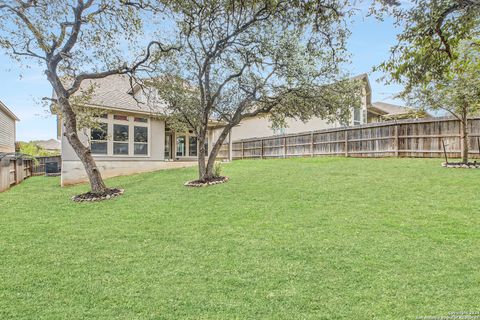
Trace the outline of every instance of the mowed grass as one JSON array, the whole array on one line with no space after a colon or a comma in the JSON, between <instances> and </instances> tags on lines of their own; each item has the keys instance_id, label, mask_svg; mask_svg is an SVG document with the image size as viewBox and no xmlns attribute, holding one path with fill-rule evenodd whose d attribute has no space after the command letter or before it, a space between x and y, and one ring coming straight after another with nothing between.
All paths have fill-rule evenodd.
<instances>
[{"instance_id":1,"label":"mowed grass","mask_svg":"<svg viewBox=\"0 0 480 320\"><path fill-rule=\"evenodd\" d=\"M0 195L0 319L414 319L421 316L447 315L451 312L479 312L480 305L480 171L464 169L445 169L440 166L441 160L399 159L308 158L304 159L237 161L223 166L225 174L232 178L227 184L195 189L183 187L185 181L196 177L196 168L171 170L110 179L108 185L126 188L126 193L119 198L99 203L73 203L69 197L87 190L85 185L60 189L58 178L32 178Z\"/></svg>"}]
</instances>

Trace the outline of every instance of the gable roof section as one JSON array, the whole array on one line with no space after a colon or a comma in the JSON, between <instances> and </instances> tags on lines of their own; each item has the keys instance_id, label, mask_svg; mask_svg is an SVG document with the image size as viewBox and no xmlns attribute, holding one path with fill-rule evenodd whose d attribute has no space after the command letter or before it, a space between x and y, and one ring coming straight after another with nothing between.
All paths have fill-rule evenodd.
<instances>
[{"instance_id":1,"label":"gable roof section","mask_svg":"<svg viewBox=\"0 0 480 320\"><path fill-rule=\"evenodd\" d=\"M60 150L61 148L61 144L58 140L52 139L48 139L50 140L41 140L33 141L35 144L47 150Z\"/></svg>"},{"instance_id":2,"label":"gable roof section","mask_svg":"<svg viewBox=\"0 0 480 320\"><path fill-rule=\"evenodd\" d=\"M372 106L377 109L389 115L395 115L406 114L410 112L411 112L411 108L401 106L393 104L382 102L374 102L376 103L372 103Z\"/></svg>"},{"instance_id":3,"label":"gable roof section","mask_svg":"<svg viewBox=\"0 0 480 320\"><path fill-rule=\"evenodd\" d=\"M126 75L113 75L101 79L89 80L83 81L79 91L85 91L93 86L94 91L90 100L87 104L89 106L105 109L121 111L144 114L151 114L156 111L158 112L162 106L158 105L153 106L147 102L147 98L142 91L138 89L139 85L134 83L130 84L130 78ZM134 89L132 92L132 85Z\"/></svg>"},{"instance_id":4,"label":"gable roof section","mask_svg":"<svg viewBox=\"0 0 480 320\"><path fill-rule=\"evenodd\" d=\"M88 104L88 106L111 110L129 112L143 114L152 114L157 113L165 107L160 104L155 104L149 103L148 99L140 88L139 83L130 83L130 78L126 75L113 75L104 78L88 80L83 81L79 91L85 91L94 86L94 92ZM365 84L367 98L371 93L371 88L367 72L356 76L349 79L362 80ZM370 101L366 101L368 106Z\"/></svg>"},{"instance_id":5,"label":"gable roof section","mask_svg":"<svg viewBox=\"0 0 480 320\"><path fill-rule=\"evenodd\" d=\"M18 117L9 109L0 101L0 110L1 110L5 113L11 118L16 121L20 121Z\"/></svg>"}]
</instances>

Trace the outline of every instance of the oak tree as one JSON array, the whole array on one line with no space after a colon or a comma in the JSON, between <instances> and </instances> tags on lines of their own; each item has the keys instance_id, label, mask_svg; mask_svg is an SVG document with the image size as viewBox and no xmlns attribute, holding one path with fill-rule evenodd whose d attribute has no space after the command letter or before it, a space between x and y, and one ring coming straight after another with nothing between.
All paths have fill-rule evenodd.
<instances>
[{"instance_id":1,"label":"oak tree","mask_svg":"<svg viewBox=\"0 0 480 320\"><path fill-rule=\"evenodd\" d=\"M478 105L480 64L478 60L480 17L480 0L420 0L406 6L390 0L381 10L381 15L390 14L395 17L397 25L403 29L398 36L398 42L391 50L391 57L376 68L387 73L385 78L388 83L395 82L403 85L405 89L398 95L419 108L437 110L443 110L457 118L461 125L461 152L463 162L468 162L469 143L468 132L468 117L478 113Z\"/></svg>"},{"instance_id":2,"label":"oak tree","mask_svg":"<svg viewBox=\"0 0 480 320\"><path fill-rule=\"evenodd\" d=\"M264 115L270 118L274 127L283 125L287 116L305 121L313 117L322 117L333 121L347 118L352 108L359 105L358 82L347 80L341 69L341 65L346 62L348 57L345 47L345 41L348 35L345 20L350 13L346 1L326 0L286 1L183 0L172 8L179 33L176 43L183 48L169 59L157 62L158 75L150 84L158 90L159 95L166 105L166 112L169 118L193 131L197 136L199 148L198 159L199 179L205 181L213 178L215 159L222 145L233 127L246 118ZM205 143L209 126L212 121L223 126L218 138L211 146L211 153L206 157Z\"/></svg>"},{"instance_id":3,"label":"oak tree","mask_svg":"<svg viewBox=\"0 0 480 320\"><path fill-rule=\"evenodd\" d=\"M25 64L37 63L44 68L46 77L53 89L54 95L53 101L64 123L66 138L83 164L89 179L92 193L104 193L107 189L92 155L89 146L83 144L77 134L78 127L77 116L72 100L81 94L80 89L82 82L86 80L103 78L115 74L133 74L149 57L152 50L169 50L156 41L151 42L144 46L142 52L133 51L135 59L130 56L132 52L125 49L135 43L142 29L142 21L140 13L146 4L144 1L106 0L0 0L0 45L15 61Z\"/></svg>"}]
</instances>

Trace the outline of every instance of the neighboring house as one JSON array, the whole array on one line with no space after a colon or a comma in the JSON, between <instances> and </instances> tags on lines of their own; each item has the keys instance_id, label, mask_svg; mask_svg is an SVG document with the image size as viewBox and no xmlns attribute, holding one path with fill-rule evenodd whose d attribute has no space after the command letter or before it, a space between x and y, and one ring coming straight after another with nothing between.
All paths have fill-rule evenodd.
<instances>
[{"instance_id":1,"label":"neighboring house","mask_svg":"<svg viewBox=\"0 0 480 320\"><path fill-rule=\"evenodd\" d=\"M383 102L375 102L369 107L368 112L368 122L380 122L388 120L400 119L415 118L420 118L431 117L431 115L423 111L417 111L412 108L397 105Z\"/></svg>"},{"instance_id":2,"label":"neighboring house","mask_svg":"<svg viewBox=\"0 0 480 320\"><path fill-rule=\"evenodd\" d=\"M61 146L61 142L58 140L54 139L51 139L47 140L41 140L31 141L41 148L47 151L60 154Z\"/></svg>"},{"instance_id":3,"label":"neighboring house","mask_svg":"<svg viewBox=\"0 0 480 320\"><path fill-rule=\"evenodd\" d=\"M362 124L367 123L367 114L368 110L371 105L371 96L372 92L369 80L367 74L362 74L353 78L362 81L364 85L362 89L361 100L361 104L360 108L352 110L351 117L347 123L342 123L336 122L330 123L324 119L316 117L306 122L300 120L289 118L286 119L286 125L284 128L274 129L267 115L258 116L245 119L238 125L233 128L231 134L232 141L243 139L272 136L273 135L290 134L311 131Z\"/></svg>"},{"instance_id":4,"label":"neighboring house","mask_svg":"<svg viewBox=\"0 0 480 320\"><path fill-rule=\"evenodd\" d=\"M364 85L362 89L360 108L352 110L351 117L347 123L333 122L329 122L321 118L313 118L306 122L300 120L289 118L286 119L286 126L283 128L273 129L267 114L245 119L238 125L233 128L231 134L232 141L286 134L290 134L349 126L359 125L368 123L386 121L388 120L410 118L429 117L430 115L424 112L416 112L411 108L399 106L382 102L371 103L372 92L368 76L367 74L362 74L352 78L362 81Z\"/></svg>"},{"instance_id":5,"label":"neighboring house","mask_svg":"<svg viewBox=\"0 0 480 320\"><path fill-rule=\"evenodd\" d=\"M10 110L0 101L0 152L7 153L11 153L15 152L16 128L16 121L19 121L18 117Z\"/></svg>"},{"instance_id":6,"label":"neighboring house","mask_svg":"<svg viewBox=\"0 0 480 320\"><path fill-rule=\"evenodd\" d=\"M102 173L103 177L109 177L156 170L174 167L181 167L195 165L198 153L198 146L197 139L192 132L176 132L166 126L165 118L157 116L162 106L150 106L142 90L133 89L127 76L117 75L94 81L95 91L86 106L97 108L105 111L98 119L100 127L91 129L85 128L79 130L79 137L83 143L90 146L97 165ZM71 184L86 181L87 177L81 162L63 134L63 126L59 125L58 137L61 141L62 169L62 185ZM216 141L215 130L216 124L212 122L211 129L207 134L208 142ZM89 88L93 82L84 81L81 88ZM209 152L213 144L207 142Z\"/></svg>"}]
</instances>

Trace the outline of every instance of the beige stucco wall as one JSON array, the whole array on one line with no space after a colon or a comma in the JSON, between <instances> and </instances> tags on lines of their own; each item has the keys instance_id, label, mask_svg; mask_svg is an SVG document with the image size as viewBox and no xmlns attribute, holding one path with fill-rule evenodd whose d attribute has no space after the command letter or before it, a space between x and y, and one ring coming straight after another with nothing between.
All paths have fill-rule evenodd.
<instances>
[{"instance_id":1,"label":"beige stucco wall","mask_svg":"<svg viewBox=\"0 0 480 320\"><path fill-rule=\"evenodd\" d=\"M148 155L131 155L127 156L113 155L113 143L111 135L113 131L113 124L109 120L109 135L107 143L107 148L109 155L92 155L104 178L163 169L173 166L164 162L165 125L165 121L153 118L149 118ZM87 181L87 177L83 166L73 149L64 135L61 136L62 145L62 185L72 184ZM89 129L81 129L78 133L80 139L85 145L89 145ZM133 139L132 133L128 139ZM129 125L136 125L132 121Z\"/></svg>"},{"instance_id":2,"label":"beige stucco wall","mask_svg":"<svg viewBox=\"0 0 480 320\"><path fill-rule=\"evenodd\" d=\"M291 118L286 119L287 126L281 130L273 130L272 125L267 115L244 119L241 123L232 129L232 141L260 137L266 137L281 134L289 134L328 129L344 126L337 122L329 122L321 118L315 117L306 122L305 122ZM369 94L365 88L362 89L360 120L361 124L366 123L367 104L369 103ZM354 125L353 116L353 110L352 115L347 125ZM219 136L221 129L215 130L215 135Z\"/></svg>"},{"instance_id":3,"label":"beige stucco wall","mask_svg":"<svg viewBox=\"0 0 480 320\"><path fill-rule=\"evenodd\" d=\"M272 130L272 124L267 116L260 116L262 117L249 118L245 119L237 126L232 129L232 141L251 138L272 136L278 134L289 134L312 131L334 128L342 126L338 122L330 123L326 120L319 118L313 118L305 123L300 120L292 119L286 119L287 126L282 130ZM366 123L365 115L366 105L363 103L362 110L360 115L361 123ZM349 123L349 125L353 125L353 116Z\"/></svg>"},{"instance_id":4,"label":"beige stucco wall","mask_svg":"<svg viewBox=\"0 0 480 320\"><path fill-rule=\"evenodd\" d=\"M8 115L0 108L0 152L15 152L15 120Z\"/></svg>"},{"instance_id":5,"label":"beige stucco wall","mask_svg":"<svg viewBox=\"0 0 480 320\"><path fill-rule=\"evenodd\" d=\"M120 161L127 160L136 160L140 161L149 160L164 160L165 127L165 121L157 119L149 119L149 155L143 156L138 156L130 155L132 156L104 155L94 155L94 158L100 160L116 160ZM64 161L79 160L75 152L64 135L61 136L62 145L62 160ZM85 145L89 145L89 129L81 129L78 133L80 139ZM109 137L107 147L110 154L112 154L113 144L111 137ZM109 128L109 132L113 132L113 128ZM133 139L133 138L130 134L130 138Z\"/></svg>"},{"instance_id":6,"label":"beige stucco wall","mask_svg":"<svg viewBox=\"0 0 480 320\"><path fill-rule=\"evenodd\" d=\"M328 124L325 120L318 118L312 119L306 123L293 119L287 119L287 126L281 131L276 131L271 128L272 124L266 115L261 117L249 118L244 120L237 126L232 129L232 139L233 141L250 138L272 136L278 134L286 134L310 131L315 130L319 130L334 127L336 124Z\"/></svg>"},{"instance_id":7,"label":"beige stucco wall","mask_svg":"<svg viewBox=\"0 0 480 320\"><path fill-rule=\"evenodd\" d=\"M177 161L179 162L136 160L114 160L97 160L96 163L101 173L103 178L108 178L118 176L128 175L137 173L154 171L159 170L177 168L188 167L197 165L197 162ZM62 161L62 169L61 182L62 186L85 182L87 182L88 178L81 162L77 160L75 161Z\"/></svg>"}]
</instances>

